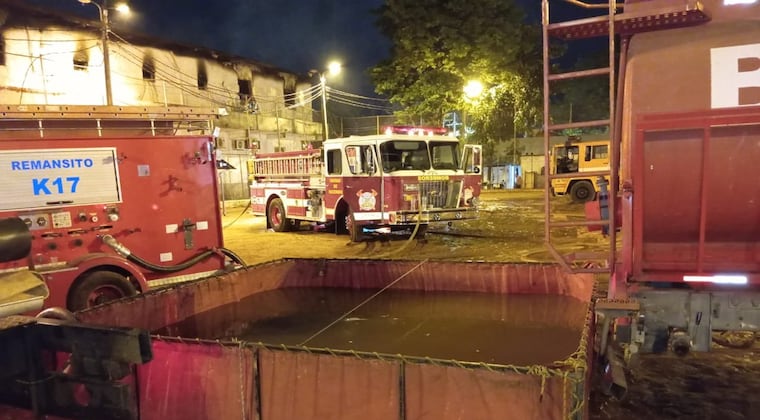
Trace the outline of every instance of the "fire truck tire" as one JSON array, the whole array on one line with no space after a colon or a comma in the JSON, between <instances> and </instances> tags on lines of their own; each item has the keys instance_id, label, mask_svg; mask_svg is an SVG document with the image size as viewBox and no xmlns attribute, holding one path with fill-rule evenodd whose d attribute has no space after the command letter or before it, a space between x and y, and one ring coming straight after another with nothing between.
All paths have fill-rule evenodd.
<instances>
[{"instance_id":1,"label":"fire truck tire","mask_svg":"<svg viewBox=\"0 0 760 420\"><path fill-rule=\"evenodd\" d=\"M68 309L72 311L76 311L101 304L109 301L125 297L133 296L137 294L137 290L133 284L124 276L118 273L107 271L95 271L85 275L72 290L70 295Z\"/></svg>"},{"instance_id":2,"label":"fire truck tire","mask_svg":"<svg viewBox=\"0 0 760 420\"><path fill-rule=\"evenodd\" d=\"M285 232L290 230L291 222L287 219L285 209L282 200L279 198L275 198L269 203L267 214L269 226L276 232Z\"/></svg>"},{"instance_id":3,"label":"fire truck tire","mask_svg":"<svg viewBox=\"0 0 760 420\"><path fill-rule=\"evenodd\" d=\"M595 198L595 191L592 184L588 181L579 181L574 183L570 190L570 195L573 202L578 203L582 203L590 201Z\"/></svg>"}]
</instances>

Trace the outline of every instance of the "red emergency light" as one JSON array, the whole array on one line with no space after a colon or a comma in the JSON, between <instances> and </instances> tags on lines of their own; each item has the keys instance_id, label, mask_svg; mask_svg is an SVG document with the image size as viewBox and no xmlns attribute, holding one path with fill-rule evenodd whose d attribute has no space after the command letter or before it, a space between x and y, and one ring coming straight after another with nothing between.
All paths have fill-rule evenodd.
<instances>
[{"instance_id":1,"label":"red emergency light","mask_svg":"<svg viewBox=\"0 0 760 420\"><path fill-rule=\"evenodd\" d=\"M392 125L390 126L384 126L382 131L386 134L395 134L418 135L426 135L430 136L435 135L448 135L448 130L443 127L429 127L407 126L402 126Z\"/></svg>"}]
</instances>

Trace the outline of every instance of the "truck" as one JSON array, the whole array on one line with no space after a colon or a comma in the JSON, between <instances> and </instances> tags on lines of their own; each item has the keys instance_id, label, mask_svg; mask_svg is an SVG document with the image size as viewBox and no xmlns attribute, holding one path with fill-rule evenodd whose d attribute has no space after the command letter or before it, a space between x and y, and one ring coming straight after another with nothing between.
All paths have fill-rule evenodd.
<instances>
[{"instance_id":1,"label":"truck","mask_svg":"<svg viewBox=\"0 0 760 420\"><path fill-rule=\"evenodd\" d=\"M755 1L703 0L664 1L655 0L595 5L585 2L570 2L588 8L590 16L570 21L554 20L549 8L560 1L543 0L545 88L554 81L583 77L609 77L609 119L552 125L549 120L550 92L545 94L546 149L549 149L549 131L603 125L611 127L610 170L589 172L602 184L598 200L587 203L587 221L559 222L547 215L545 240L558 261L570 270L608 273L607 297L597 300L599 350L611 375L611 386L625 387L622 365L643 353L710 351L714 333L743 331L756 332L760 329L760 228L758 217L760 190L753 174L760 155L760 4ZM552 73L549 40L569 42L607 35L610 55L609 67L558 73ZM599 255L576 258L561 253L554 247L553 231L571 226L599 226L609 240L609 249ZM548 178L566 178L573 175L555 174Z\"/></svg>"},{"instance_id":2,"label":"truck","mask_svg":"<svg viewBox=\"0 0 760 420\"><path fill-rule=\"evenodd\" d=\"M3 118L0 122L0 166L3 176L0 186L0 219L18 218L28 227L32 238L28 257L0 263L0 275L29 269L42 277L49 292L45 305L76 310L145 291L150 288L199 278L222 272L240 262L236 255L223 247L212 131L216 112L209 109L83 106L2 106ZM22 237L21 231L11 230L9 234Z\"/></svg>"},{"instance_id":3,"label":"truck","mask_svg":"<svg viewBox=\"0 0 760 420\"><path fill-rule=\"evenodd\" d=\"M551 192L557 195L569 195L574 203L583 203L594 200L599 190L598 184L595 177L588 177L587 173L595 171L609 171L609 140L602 140L578 142L576 137L569 137L567 141L563 144L554 145L550 151L551 161L550 174L576 174L572 177L556 178L551 179Z\"/></svg>"},{"instance_id":4,"label":"truck","mask_svg":"<svg viewBox=\"0 0 760 420\"><path fill-rule=\"evenodd\" d=\"M456 138L433 134L426 130L412 131L404 127L405 134L399 134L391 129L380 135L356 136L324 140L322 148L288 152L256 153L249 165L251 176L251 206L253 214L266 216L267 226L278 233L298 228L301 222L316 223L331 227L336 234L348 234L354 243L374 236L423 234L430 223L450 223L477 217L482 174L482 150L480 145L467 144L462 147Z\"/></svg>"}]
</instances>

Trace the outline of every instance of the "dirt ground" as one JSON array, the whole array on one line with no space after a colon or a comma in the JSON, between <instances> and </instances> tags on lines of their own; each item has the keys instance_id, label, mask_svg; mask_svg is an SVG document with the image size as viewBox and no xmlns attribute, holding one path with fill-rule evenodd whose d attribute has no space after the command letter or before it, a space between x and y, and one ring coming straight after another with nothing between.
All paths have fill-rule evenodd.
<instances>
[{"instance_id":1,"label":"dirt ground","mask_svg":"<svg viewBox=\"0 0 760 420\"><path fill-rule=\"evenodd\" d=\"M450 227L431 227L423 240L399 240L353 244L346 237L318 231L304 225L299 232L277 233L266 230L265 218L253 216L241 208L227 208L224 223L225 246L239 254L249 265L284 258L360 258L383 259L443 259L453 261L528 262L553 261L544 244L544 200L542 191L520 190L493 190L482 193L483 204L479 219L455 224ZM760 419L760 346L757 342L748 348L738 349L716 346L712 353L691 353L682 358L671 353L641 356L628 372L628 391L624 399L616 399L605 395L595 387L590 401L590 419L599 419ZM561 253L607 250L610 242L599 233L573 227L555 231L551 241ZM550 202L553 221L583 220L583 206L572 204L566 197L554 197Z\"/></svg>"}]
</instances>

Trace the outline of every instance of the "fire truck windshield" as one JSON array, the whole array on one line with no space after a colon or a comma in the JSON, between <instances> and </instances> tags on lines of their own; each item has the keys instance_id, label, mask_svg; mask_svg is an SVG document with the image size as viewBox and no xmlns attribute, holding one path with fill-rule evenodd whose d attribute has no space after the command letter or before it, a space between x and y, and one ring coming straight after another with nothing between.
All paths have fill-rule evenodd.
<instances>
[{"instance_id":1,"label":"fire truck windshield","mask_svg":"<svg viewBox=\"0 0 760 420\"><path fill-rule=\"evenodd\" d=\"M431 155L432 157L432 169L444 169L455 170L459 168L459 159L458 142L434 141L428 142L424 141L395 140L385 142L380 144L380 153L384 172L411 170L423 171L431 169Z\"/></svg>"}]
</instances>

